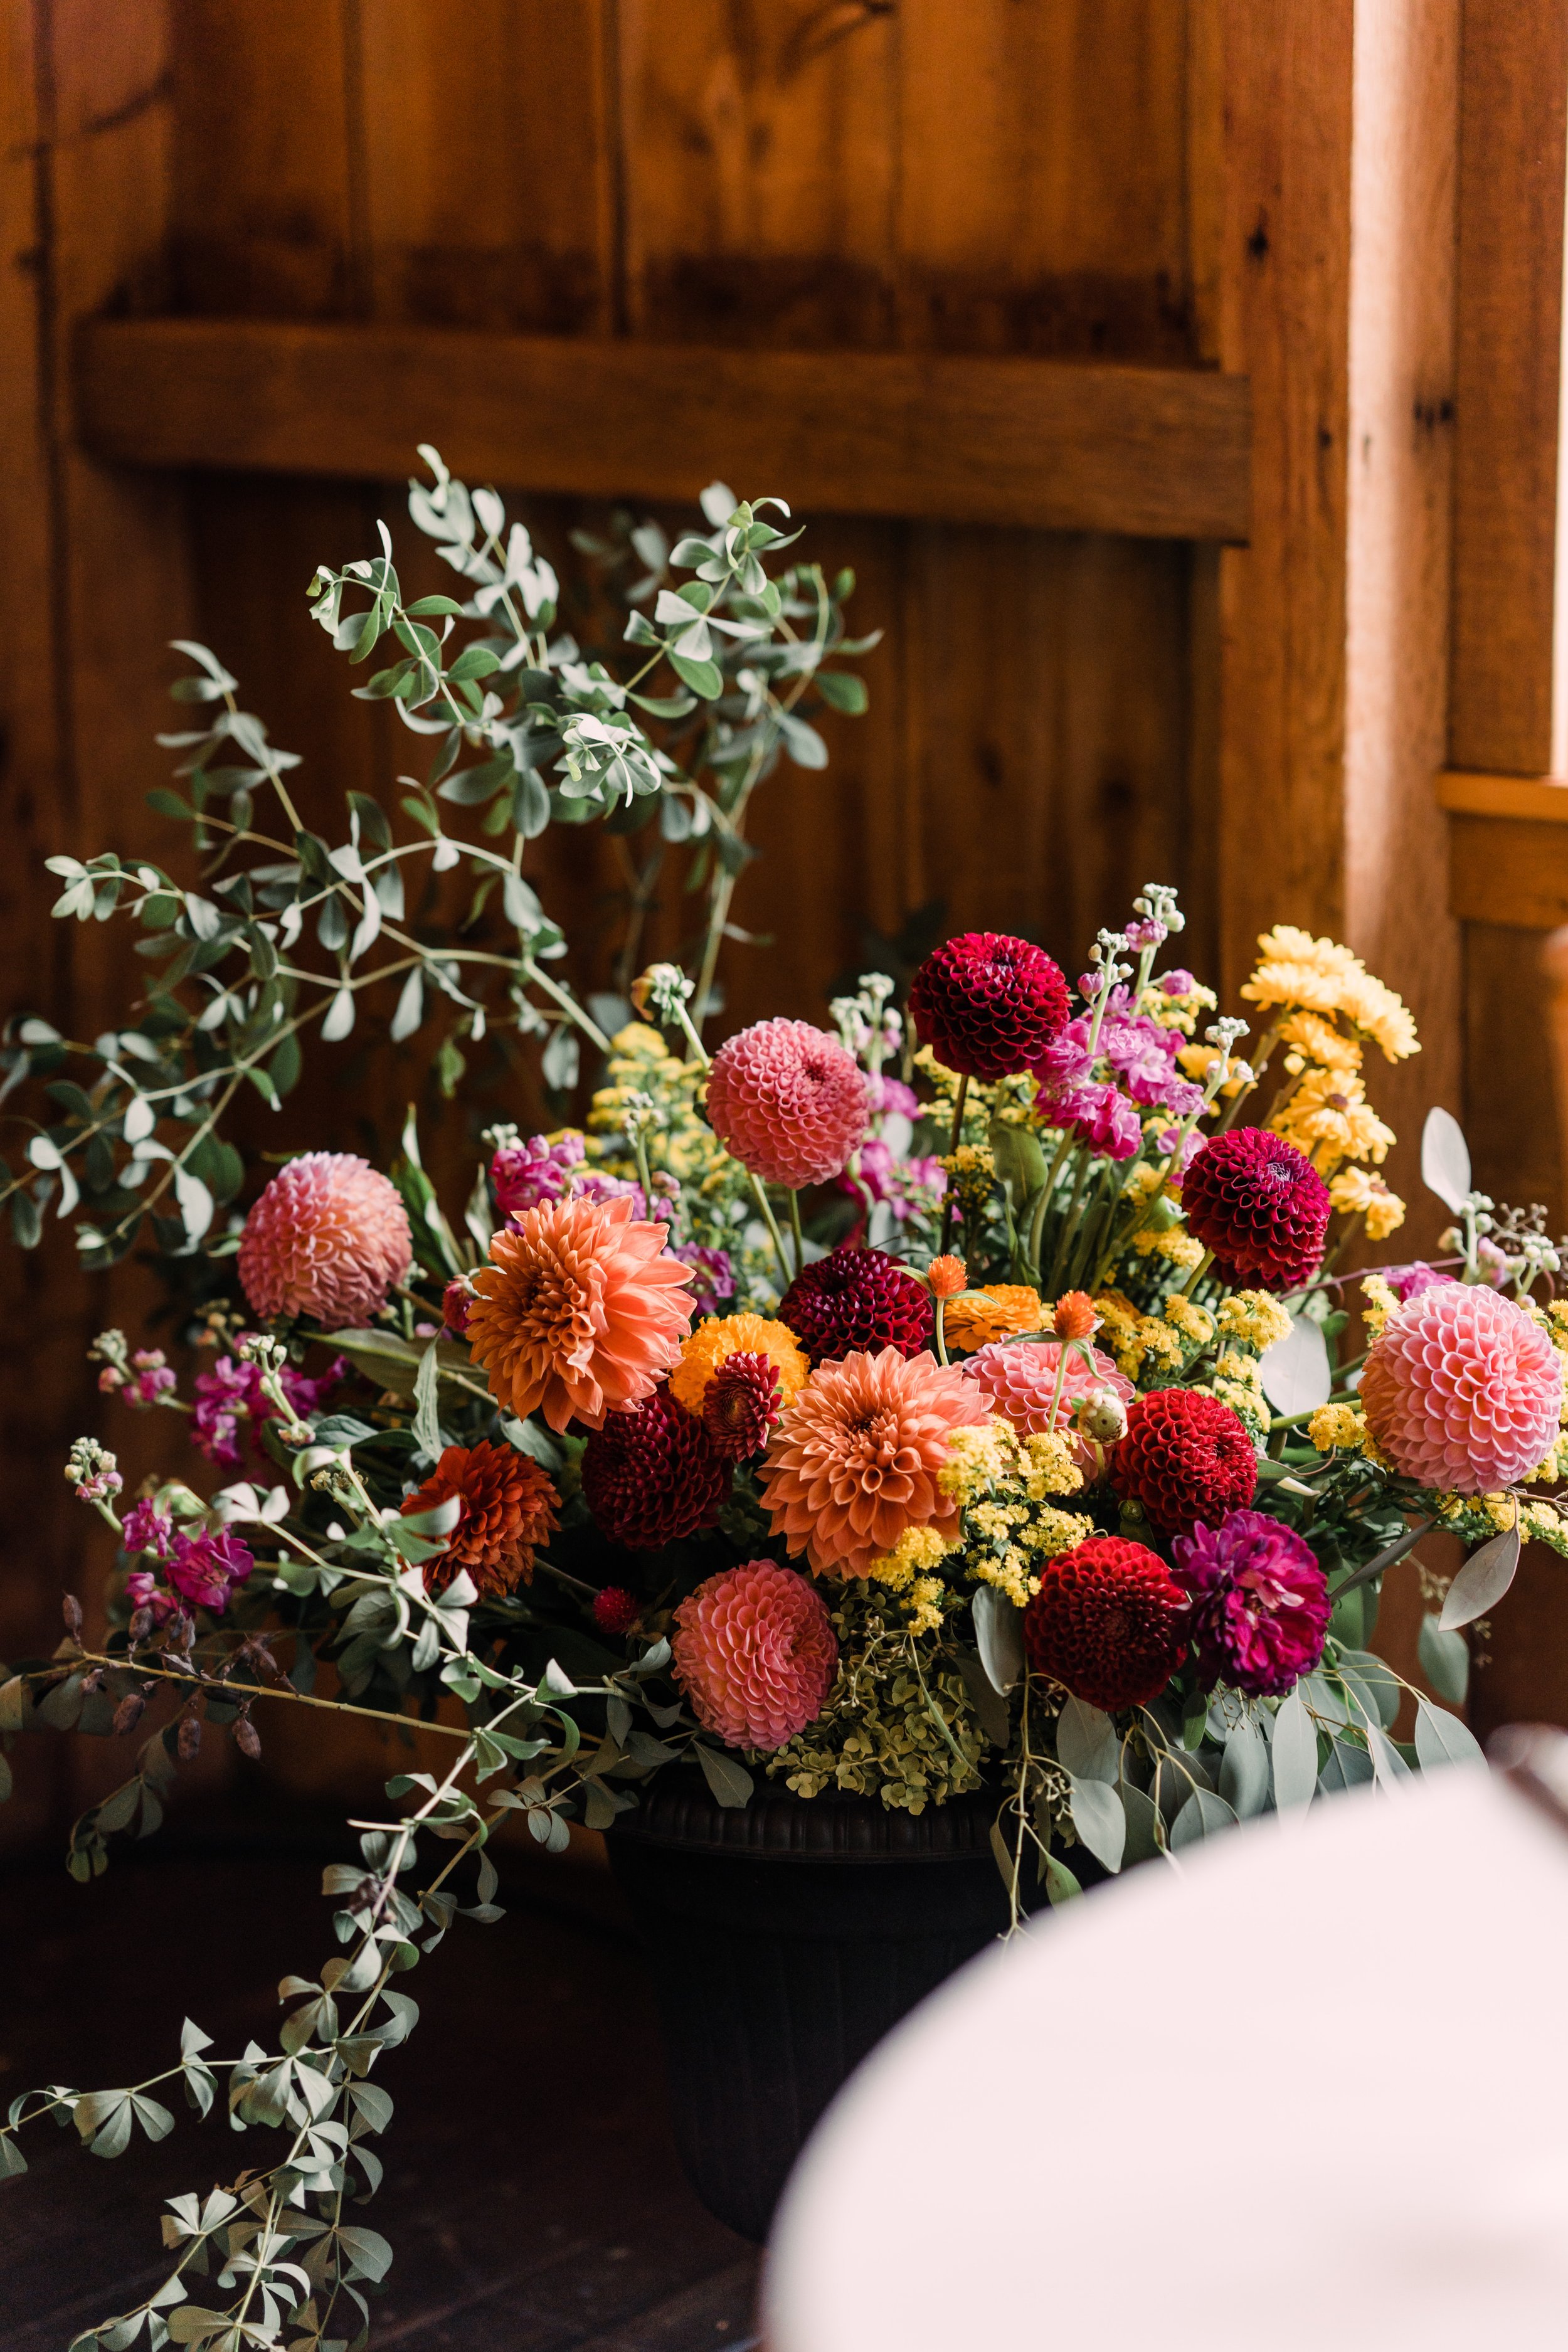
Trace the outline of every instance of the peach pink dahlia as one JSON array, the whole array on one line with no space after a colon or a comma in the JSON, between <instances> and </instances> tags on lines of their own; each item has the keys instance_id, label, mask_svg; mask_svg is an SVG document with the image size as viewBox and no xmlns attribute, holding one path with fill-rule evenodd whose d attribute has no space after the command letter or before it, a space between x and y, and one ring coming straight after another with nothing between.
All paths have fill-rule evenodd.
<instances>
[{"instance_id":1,"label":"peach pink dahlia","mask_svg":"<svg viewBox=\"0 0 1568 2352\"><path fill-rule=\"evenodd\" d=\"M812 1721L821 1709L837 1665L837 1644L822 1596L797 1572L763 1559L731 1568L707 1580L675 1610L674 1678L685 1690L700 1725L731 1746L775 1751Z\"/></svg>"},{"instance_id":2,"label":"peach pink dahlia","mask_svg":"<svg viewBox=\"0 0 1568 2352\"><path fill-rule=\"evenodd\" d=\"M710 1126L730 1152L763 1180L796 1189L837 1175L866 1132L869 1112L866 1081L856 1061L837 1039L806 1023L775 1018L755 1024L725 1042L715 1055L708 1078L707 1114Z\"/></svg>"},{"instance_id":3,"label":"peach pink dahlia","mask_svg":"<svg viewBox=\"0 0 1568 2352\"><path fill-rule=\"evenodd\" d=\"M1048 1430L1063 1342L987 1343L963 1364L963 1376L978 1386L993 1412L1005 1415L1020 1435L1038 1434ZM1125 1403L1135 1394L1133 1383L1119 1371L1110 1359L1096 1349L1088 1363L1075 1346L1063 1376L1057 1424L1071 1433L1073 1410L1079 1397L1088 1391L1109 1390ZM1081 1470L1091 1472L1096 1465L1091 1448L1079 1442L1076 1447Z\"/></svg>"},{"instance_id":4,"label":"peach pink dahlia","mask_svg":"<svg viewBox=\"0 0 1568 2352\"><path fill-rule=\"evenodd\" d=\"M408 1271L413 1261L410 1231L403 1202L392 1182L358 1155L312 1152L289 1162L268 1184L247 1217L238 1252L238 1273L247 1301L259 1317L308 1314L328 1328L364 1326Z\"/></svg>"},{"instance_id":5,"label":"peach pink dahlia","mask_svg":"<svg viewBox=\"0 0 1568 2352\"><path fill-rule=\"evenodd\" d=\"M600 1203L582 1197L540 1202L491 1239L489 1264L478 1273L466 1336L498 1402L520 1418L539 1408L552 1429L563 1432L574 1416L588 1429L599 1430L608 1413L641 1402L675 1361L691 1320L690 1269L665 1252L666 1225L633 1220L631 1199L622 1196Z\"/></svg>"},{"instance_id":6,"label":"peach pink dahlia","mask_svg":"<svg viewBox=\"0 0 1568 2352\"><path fill-rule=\"evenodd\" d=\"M1420 1292L1390 1313L1370 1351L1360 1391L1372 1435L1398 1469L1431 1487L1470 1495L1498 1491L1538 1467L1551 1452L1558 1433L1563 1391L1562 1360L1547 1335L1523 1308L1484 1286L1446 1282Z\"/></svg>"},{"instance_id":7,"label":"peach pink dahlia","mask_svg":"<svg viewBox=\"0 0 1568 2352\"><path fill-rule=\"evenodd\" d=\"M784 1535L793 1552L805 1552L814 1570L849 1576L863 1573L872 1560L891 1551L908 1528L932 1526L945 1531L955 1520L959 1505L938 1484L954 1429L982 1424L992 1416L988 1400L957 1369L940 1366L928 1352L907 1358L890 1346L872 1355L856 1351L818 1368L784 1415L759 1474L774 1535Z\"/></svg>"}]
</instances>

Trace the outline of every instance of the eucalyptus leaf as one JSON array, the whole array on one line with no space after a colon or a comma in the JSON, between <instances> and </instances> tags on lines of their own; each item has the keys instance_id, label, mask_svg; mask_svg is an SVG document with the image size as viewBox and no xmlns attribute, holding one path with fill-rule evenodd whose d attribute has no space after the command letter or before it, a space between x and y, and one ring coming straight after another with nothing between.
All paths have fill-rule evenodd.
<instances>
[{"instance_id":1,"label":"eucalyptus leaf","mask_svg":"<svg viewBox=\"0 0 1568 2352\"><path fill-rule=\"evenodd\" d=\"M1172 1850L1178 1850L1237 1824L1237 1817L1232 1807L1215 1792L1198 1787L1194 1790L1177 1813L1169 1833Z\"/></svg>"},{"instance_id":2,"label":"eucalyptus leaf","mask_svg":"<svg viewBox=\"0 0 1568 2352\"><path fill-rule=\"evenodd\" d=\"M692 1749L702 1770L709 1788L716 1801L725 1809L742 1809L749 1802L754 1785L751 1773L735 1758L698 1740Z\"/></svg>"},{"instance_id":3,"label":"eucalyptus leaf","mask_svg":"<svg viewBox=\"0 0 1568 2352\"><path fill-rule=\"evenodd\" d=\"M1022 1633L1022 1611L994 1586L980 1585L973 1596L972 1612L979 1655L994 1690L1005 1696L1014 1688L1024 1673L1025 1661Z\"/></svg>"},{"instance_id":4,"label":"eucalyptus leaf","mask_svg":"<svg viewBox=\"0 0 1568 2352\"><path fill-rule=\"evenodd\" d=\"M1120 1790L1101 1779L1070 1779L1070 1811L1075 1831L1084 1845L1113 1874L1121 1870L1127 1837L1127 1820Z\"/></svg>"},{"instance_id":5,"label":"eucalyptus leaf","mask_svg":"<svg viewBox=\"0 0 1568 2352\"><path fill-rule=\"evenodd\" d=\"M1309 1316L1293 1316L1289 1334L1265 1351L1259 1360L1258 1373L1266 1397L1278 1416L1289 1417L1316 1409L1329 1401L1332 1387L1332 1374L1321 1326Z\"/></svg>"},{"instance_id":6,"label":"eucalyptus leaf","mask_svg":"<svg viewBox=\"0 0 1568 2352\"><path fill-rule=\"evenodd\" d=\"M1449 1111L1436 1106L1427 1112L1422 1137L1421 1169L1423 1182L1456 1213L1460 1213L1473 1187L1470 1154L1462 1129Z\"/></svg>"},{"instance_id":7,"label":"eucalyptus leaf","mask_svg":"<svg viewBox=\"0 0 1568 2352\"><path fill-rule=\"evenodd\" d=\"M1456 1576L1445 1600L1438 1622L1440 1632L1448 1633L1486 1615L1509 1590L1518 1570L1521 1549L1521 1536L1517 1525L1486 1543L1469 1556Z\"/></svg>"},{"instance_id":8,"label":"eucalyptus leaf","mask_svg":"<svg viewBox=\"0 0 1568 2352\"><path fill-rule=\"evenodd\" d=\"M1317 1789L1319 1769L1318 1734L1298 1687L1286 1696L1275 1716L1271 1746L1272 1769L1275 1802L1279 1810L1310 1803Z\"/></svg>"},{"instance_id":9,"label":"eucalyptus leaf","mask_svg":"<svg viewBox=\"0 0 1568 2352\"><path fill-rule=\"evenodd\" d=\"M1422 1767L1427 1770L1448 1763L1484 1764L1484 1753L1469 1728L1455 1716L1420 1697L1417 1706L1414 1741Z\"/></svg>"},{"instance_id":10,"label":"eucalyptus leaf","mask_svg":"<svg viewBox=\"0 0 1568 2352\"><path fill-rule=\"evenodd\" d=\"M1424 1612L1418 1636L1418 1659L1421 1667L1437 1696L1457 1706L1464 1704L1468 1692L1470 1662L1468 1646L1459 1630L1443 1630L1437 1612Z\"/></svg>"},{"instance_id":11,"label":"eucalyptus leaf","mask_svg":"<svg viewBox=\"0 0 1568 2352\"><path fill-rule=\"evenodd\" d=\"M1064 1769L1074 1779L1114 1785L1120 1775L1121 1747L1110 1716L1070 1696L1065 1702L1056 1726L1057 1756Z\"/></svg>"}]
</instances>

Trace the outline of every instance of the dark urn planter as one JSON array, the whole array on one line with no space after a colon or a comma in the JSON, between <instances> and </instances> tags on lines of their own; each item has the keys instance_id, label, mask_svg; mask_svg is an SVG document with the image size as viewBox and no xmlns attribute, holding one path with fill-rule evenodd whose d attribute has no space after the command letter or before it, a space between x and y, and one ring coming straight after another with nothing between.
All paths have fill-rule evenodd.
<instances>
[{"instance_id":1,"label":"dark urn planter","mask_svg":"<svg viewBox=\"0 0 1568 2352\"><path fill-rule=\"evenodd\" d=\"M809 1801L762 1785L744 1810L724 1810L682 1773L661 1777L607 1835L610 1861L645 1941L661 2016L678 2147L688 2178L710 2212L745 2238L761 2242L798 2150L841 2084L889 2029L942 1980L1005 1930L1009 1906L988 1839L998 1796L986 1790L911 1816L872 1801L829 1792Z\"/></svg>"}]
</instances>

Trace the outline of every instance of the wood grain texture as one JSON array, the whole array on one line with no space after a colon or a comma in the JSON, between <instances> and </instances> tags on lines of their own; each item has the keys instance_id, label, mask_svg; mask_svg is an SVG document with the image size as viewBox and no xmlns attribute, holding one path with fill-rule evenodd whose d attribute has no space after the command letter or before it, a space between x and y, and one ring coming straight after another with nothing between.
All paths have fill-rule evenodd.
<instances>
[{"instance_id":1,"label":"wood grain texture","mask_svg":"<svg viewBox=\"0 0 1568 2352\"><path fill-rule=\"evenodd\" d=\"M1246 537L1248 403L1245 383L1204 373L953 356L740 352L650 343L497 336L431 329L171 320L88 322L77 350L78 422L84 443L102 457L142 467L248 468L370 480L395 475L418 439L434 440L459 473L533 490L689 501L716 475L742 482L787 485L795 509L973 521L1182 539Z\"/></svg>"},{"instance_id":2,"label":"wood grain texture","mask_svg":"<svg viewBox=\"0 0 1568 2352\"><path fill-rule=\"evenodd\" d=\"M1564 182L1568 161L1568 6L1563 0L1464 0L1461 71L1454 507L1453 632L1448 755L1452 766L1538 775L1563 769L1567 717L1553 682L1559 670L1559 441L1562 394Z\"/></svg>"},{"instance_id":3,"label":"wood grain texture","mask_svg":"<svg viewBox=\"0 0 1568 2352\"><path fill-rule=\"evenodd\" d=\"M1398 1246L1415 1255L1433 1252L1447 1213L1420 1182L1419 1138L1427 1105L1458 1103L1461 1094L1460 940L1447 901L1447 825L1431 783L1444 748L1448 642L1454 326L1454 241L1460 0L1407 0L1405 6L1357 11L1353 65L1352 226L1348 353L1349 428L1344 792L1344 938L1412 1008L1423 1045L1419 1056L1369 1078L1380 1112L1401 1139L1387 1162L1388 1180L1411 1207Z\"/></svg>"},{"instance_id":4,"label":"wood grain texture","mask_svg":"<svg viewBox=\"0 0 1568 2352\"><path fill-rule=\"evenodd\" d=\"M1568 779L1558 777L1521 777L1487 774L1470 771L1443 770L1436 779L1439 804L1450 811L1477 814L1526 818L1548 824L1568 824Z\"/></svg>"},{"instance_id":5,"label":"wood grain texture","mask_svg":"<svg viewBox=\"0 0 1568 2352\"><path fill-rule=\"evenodd\" d=\"M1449 819L1449 904L1452 912L1463 920L1531 930L1547 931L1568 920L1568 832L1530 819L1458 814ZM1475 1051L1494 1055L1500 1050L1498 1041L1476 1037Z\"/></svg>"}]
</instances>

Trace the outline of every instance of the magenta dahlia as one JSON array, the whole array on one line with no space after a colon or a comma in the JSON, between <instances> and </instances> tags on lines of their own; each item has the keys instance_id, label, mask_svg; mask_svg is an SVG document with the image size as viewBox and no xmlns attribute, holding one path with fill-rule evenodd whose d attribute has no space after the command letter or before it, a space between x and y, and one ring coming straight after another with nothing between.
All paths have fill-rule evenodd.
<instances>
[{"instance_id":1,"label":"magenta dahlia","mask_svg":"<svg viewBox=\"0 0 1568 2352\"><path fill-rule=\"evenodd\" d=\"M1545 1332L1524 1309L1485 1286L1446 1282L1415 1294L1389 1314L1368 1355L1360 1391L1369 1429L1396 1468L1431 1488L1472 1495L1500 1491L1543 1464L1557 1440L1563 1397L1563 1360Z\"/></svg>"},{"instance_id":2,"label":"magenta dahlia","mask_svg":"<svg viewBox=\"0 0 1568 2352\"><path fill-rule=\"evenodd\" d=\"M1314 1165L1290 1142L1265 1129L1239 1129L1210 1138L1195 1151L1182 1179L1182 1201L1189 1229L1214 1255L1215 1275L1228 1286L1289 1290L1307 1280L1320 1264L1331 1204L1328 1189Z\"/></svg>"},{"instance_id":3,"label":"magenta dahlia","mask_svg":"<svg viewBox=\"0 0 1568 2352\"><path fill-rule=\"evenodd\" d=\"M580 1464L583 1494L595 1524L610 1540L636 1550L650 1550L712 1526L730 1486L730 1467L715 1450L701 1422L672 1402L663 1383L639 1404L607 1413L601 1428L590 1435Z\"/></svg>"},{"instance_id":4,"label":"magenta dahlia","mask_svg":"<svg viewBox=\"0 0 1568 2352\"><path fill-rule=\"evenodd\" d=\"M707 1113L710 1124L728 1150L755 1176L794 1189L837 1176L866 1133L868 1118L867 1082L856 1061L837 1039L805 1022L776 1019L755 1024L728 1040L715 1055L707 1081Z\"/></svg>"},{"instance_id":5,"label":"magenta dahlia","mask_svg":"<svg viewBox=\"0 0 1568 2352\"><path fill-rule=\"evenodd\" d=\"M883 1252L844 1243L826 1256L806 1265L790 1285L779 1305L778 1318L792 1331L813 1365L839 1360L853 1351L875 1352L889 1345L909 1359L930 1346L933 1324L932 1300L923 1283Z\"/></svg>"},{"instance_id":6,"label":"magenta dahlia","mask_svg":"<svg viewBox=\"0 0 1568 2352\"><path fill-rule=\"evenodd\" d=\"M1257 1454L1253 1440L1237 1414L1216 1398L1201 1391L1169 1388L1137 1398L1129 1410L1127 1430L1110 1454L1110 1475L1113 1490L1125 1501L1138 1501L1153 1526L1165 1535L1183 1534L1198 1522L1212 1526L1252 1501L1257 1486Z\"/></svg>"},{"instance_id":7,"label":"magenta dahlia","mask_svg":"<svg viewBox=\"0 0 1568 2352\"><path fill-rule=\"evenodd\" d=\"M944 1067L976 1079L993 1081L1023 1071L1037 1062L1067 1024L1069 1009L1068 987L1059 968L1043 950L1017 937L973 931L947 940L922 961L910 988L909 1009L919 1036Z\"/></svg>"},{"instance_id":8,"label":"magenta dahlia","mask_svg":"<svg viewBox=\"0 0 1568 2352\"><path fill-rule=\"evenodd\" d=\"M357 1155L311 1152L287 1163L266 1187L247 1217L237 1259L240 1281L251 1307L261 1317L309 1315L326 1327L363 1327L384 1303L391 1288L406 1276L413 1259L410 1230L403 1202L391 1181Z\"/></svg>"},{"instance_id":9,"label":"magenta dahlia","mask_svg":"<svg viewBox=\"0 0 1568 2352\"><path fill-rule=\"evenodd\" d=\"M1196 1643L1199 1673L1206 1684L1221 1681L1253 1696L1281 1696L1315 1667L1321 1656L1331 1611L1326 1578L1310 1548L1297 1532L1261 1512L1237 1509L1216 1528L1200 1526L1173 1544L1176 1579L1192 1599L1191 1630Z\"/></svg>"},{"instance_id":10,"label":"magenta dahlia","mask_svg":"<svg viewBox=\"0 0 1568 2352\"><path fill-rule=\"evenodd\" d=\"M1163 1561L1143 1546L1117 1538L1096 1536L1047 1563L1041 1574L1040 1588L1025 1611L1023 1632L1030 1665L1083 1701L1110 1712L1149 1702L1163 1689L1180 1663L1186 1638L1187 1600Z\"/></svg>"},{"instance_id":11,"label":"magenta dahlia","mask_svg":"<svg viewBox=\"0 0 1568 2352\"><path fill-rule=\"evenodd\" d=\"M771 1751L780 1748L819 1714L837 1667L837 1644L823 1599L801 1574L763 1559L732 1568L704 1581L675 1611L672 1667L700 1724L730 1746Z\"/></svg>"}]
</instances>

